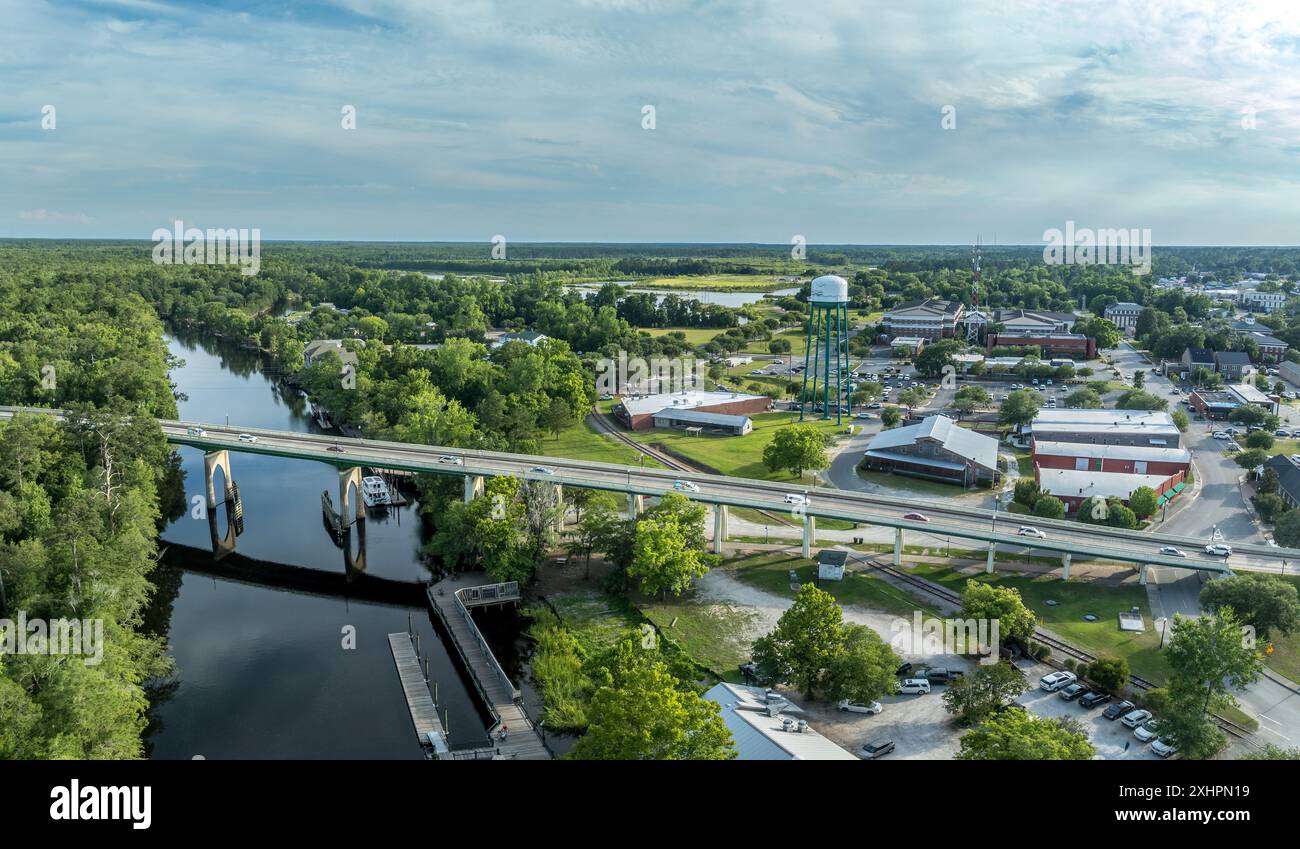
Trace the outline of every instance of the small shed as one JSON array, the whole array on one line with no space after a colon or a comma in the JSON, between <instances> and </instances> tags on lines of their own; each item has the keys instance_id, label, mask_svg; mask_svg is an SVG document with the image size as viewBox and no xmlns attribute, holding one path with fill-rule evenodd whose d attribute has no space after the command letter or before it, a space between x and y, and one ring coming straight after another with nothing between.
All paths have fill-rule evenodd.
<instances>
[{"instance_id":1,"label":"small shed","mask_svg":"<svg viewBox=\"0 0 1300 849\"><path fill-rule=\"evenodd\" d=\"M839 581L843 580L847 556L847 552L840 550L822 550L818 556L818 580L830 580Z\"/></svg>"}]
</instances>

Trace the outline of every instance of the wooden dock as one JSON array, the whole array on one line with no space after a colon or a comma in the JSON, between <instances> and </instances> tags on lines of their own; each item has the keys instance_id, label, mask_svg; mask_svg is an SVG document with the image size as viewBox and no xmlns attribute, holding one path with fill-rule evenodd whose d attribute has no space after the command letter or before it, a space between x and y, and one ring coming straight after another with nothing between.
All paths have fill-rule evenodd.
<instances>
[{"instance_id":1,"label":"wooden dock","mask_svg":"<svg viewBox=\"0 0 1300 849\"><path fill-rule=\"evenodd\" d=\"M496 721L489 730L496 752L495 759L550 759L551 754L544 744L541 734L522 709L519 691L510 681L476 626L462 597L471 598L471 603L479 606L489 603L510 603L519 599L517 585L482 585L482 576L461 576L449 578L430 586L427 591L431 606L448 632L479 693ZM500 732L504 727L509 733L501 740Z\"/></svg>"},{"instance_id":2,"label":"wooden dock","mask_svg":"<svg viewBox=\"0 0 1300 849\"><path fill-rule=\"evenodd\" d=\"M437 709L420 665L411 636L406 631L388 634L391 651L400 677L404 694L417 736L422 746L433 749L436 756L444 756L448 751L445 731L437 713Z\"/></svg>"}]
</instances>

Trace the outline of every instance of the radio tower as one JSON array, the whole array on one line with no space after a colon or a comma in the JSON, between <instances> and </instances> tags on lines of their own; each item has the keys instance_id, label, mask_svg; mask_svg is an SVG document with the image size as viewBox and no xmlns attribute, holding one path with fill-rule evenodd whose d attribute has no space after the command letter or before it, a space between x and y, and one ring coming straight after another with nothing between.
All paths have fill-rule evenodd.
<instances>
[{"instance_id":1,"label":"radio tower","mask_svg":"<svg viewBox=\"0 0 1300 849\"><path fill-rule=\"evenodd\" d=\"M972 286L972 308L979 307L982 293L981 275L982 245L981 237L977 235L977 240L972 252L973 281ZM977 322L966 321L966 344L973 344L977 341L980 326Z\"/></svg>"}]
</instances>

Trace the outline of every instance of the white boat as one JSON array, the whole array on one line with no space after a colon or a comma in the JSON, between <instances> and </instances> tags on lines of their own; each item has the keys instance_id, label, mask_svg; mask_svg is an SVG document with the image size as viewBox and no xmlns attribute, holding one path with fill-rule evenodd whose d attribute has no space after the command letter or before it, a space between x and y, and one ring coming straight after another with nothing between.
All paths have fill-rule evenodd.
<instances>
[{"instance_id":1,"label":"white boat","mask_svg":"<svg viewBox=\"0 0 1300 849\"><path fill-rule=\"evenodd\" d=\"M362 480L361 495L365 505L369 508L387 507L390 503L390 495L389 490L383 478L379 476L364 476Z\"/></svg>"}]
</instances>

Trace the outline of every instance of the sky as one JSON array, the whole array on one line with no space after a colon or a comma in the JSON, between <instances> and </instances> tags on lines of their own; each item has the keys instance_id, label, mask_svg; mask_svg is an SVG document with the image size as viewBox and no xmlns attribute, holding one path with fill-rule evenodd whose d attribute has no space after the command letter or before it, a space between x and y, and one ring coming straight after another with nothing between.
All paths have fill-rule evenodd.
<instances>
[{"instance_id":1,"label":"sky","mask_svg":"<svg viewBox=\"0 0 1300 849\"><path fill-rule=\"evenodd\" d=\"M257 227L263 239L468 241L712 242L858 244L1040 244L1049 228L1148 228L1158 244L1300 244L1300 3L1202 0L947 0L715 0L333 0L329 2L114 0L7 0L0 35L0 237L148 238L159 227ZM355 108L355 130L342 126L348 106Z\"/></svg>"}]
</instances>

